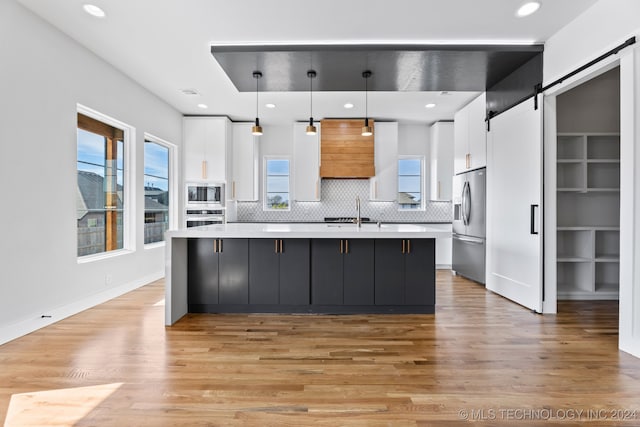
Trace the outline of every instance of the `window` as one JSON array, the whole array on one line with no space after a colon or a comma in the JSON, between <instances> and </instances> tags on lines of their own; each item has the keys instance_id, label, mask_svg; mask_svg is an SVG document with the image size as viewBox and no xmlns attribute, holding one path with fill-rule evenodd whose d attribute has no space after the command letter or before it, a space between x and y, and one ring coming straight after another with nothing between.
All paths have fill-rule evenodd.
<instances>
[{"instance_id":1,"label":"window","mask_svg":"<svg viewBox=\"0 0 640 427\"><path fill-rule=\"evenodd\" d=\"M289 210L289 177L290 175L289 160L280 158L267 158L265 161L265 210Z\"/></svg>"},{"instance_id":2,"label":"window","mask_svg":"<svg viewBox=\"0 0 640 427\"><path fill-rule=\"evenodd\" d=\"M78 112L77 120L77 256L83 256L112 251L124 248L125 204L125 182L124 178L125 166L125 131Z\"/></svg>"},{"instance_id":3,"label":"window","mask_svg":"<svg viewBox=\"0 0 640 427\"><path fill-rule=\"evenodd\" d=\"M157 142L145 139L144 150L144 184L145 204L144 227L144 243L147 244L164 241L164 233L169 227L169 156L170 152L169 148Z\"/></svg>"},{"instance_id":4,"label":"window","mask_svg":"<svg viewBox=\"0 0 640 427\"><path fill-rule=\"evenodd\" d=\"M403 158L398 160L398 196L397 198L400 209L418 209L422 208L422 158Z\"/></svg>"}]
</instances>

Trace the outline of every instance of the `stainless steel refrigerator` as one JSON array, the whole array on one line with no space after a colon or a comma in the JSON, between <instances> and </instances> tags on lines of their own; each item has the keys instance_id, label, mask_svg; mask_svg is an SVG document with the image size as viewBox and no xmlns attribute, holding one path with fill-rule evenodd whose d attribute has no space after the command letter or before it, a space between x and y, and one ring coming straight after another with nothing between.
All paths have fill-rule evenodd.
<instances>
[{"instance_id":1,"label":"stainless steel refrigerator","mask_svg":"<svg viewBox=\"0 0 640 427\"><path fill-rule=\"evenodd\" d=\"M485 219L486 205L486 168L479 169L455 175L453 179L453 228L452 270L457 274L483 284L485 283L485 277L486 223Z\"/></svg>"}]
</instances>

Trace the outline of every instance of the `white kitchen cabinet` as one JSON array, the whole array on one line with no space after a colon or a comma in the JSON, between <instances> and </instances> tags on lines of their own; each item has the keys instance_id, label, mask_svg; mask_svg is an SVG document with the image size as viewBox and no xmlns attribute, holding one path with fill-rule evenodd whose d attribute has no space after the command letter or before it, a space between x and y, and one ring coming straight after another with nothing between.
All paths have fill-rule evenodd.
<instances>
[{"instance_id":1,"label":"white kitchen cabinet","mask_svg":"<svg viewBox=\"0 0 640 427\"><path fill-rule=\"evenodd\" d=\"M232 125L233 133L233 160L233 178L231 184L231 199L238 201L255 201L259 200L259 137L251 134L251 129L254 123L235 123Z\"/></svg>"},{"instance_id":2,"label":"white kitchen cabinet","mask_svg":"<svg viewBox=\"0 0 640 427\"><path fill-rule=\"evenodd\" d=\"M430 196L431 200L452 200L452 180L454 168L453 164L454 160L454 126L453 122L438 122L430 127L430 161L431 165L430 170Z\"/></svg>"},{"instance_id":3,"label":"white kitchen cabinet","mask_svg":"<svg viewBox=\"0 0 640 427\"><path fill-rule=\"evenodd\" d=\"M321 128L320 123L314 123L318 130L317 135L306 135L306 128L308 124L304 123L294 123L293 128L293 150L294 154L293 161L293 199L297 201L320 201L321 197L320 160L320 142Z\"/></svg>"},{"instance_id":4,"label":"white kitchen cabinet","mask_svg":"<svg viewBox=\"0 0 640 427\"><path fill-rule=\"evenodd\" d=\"M454 173L456 174L486 166L486 152L487 148L486 137L486 92L482 94L456 113L454 117Z\"/></svg>"},{"instance_id":5,"label":"white kitchen cabinet","mask_svg":"<svg viewBox=\"0 0 640 427\"><path fill-rule=\"evenodd\" d=\"M370 179L370 200L375 201L396 201L398 190L398 122L375 122L374 129L374 148L375 170L375 176Z\"/></svg>"},{"instance_id":6,"label":"white kitchen cabinet","mask_svg":"<svg viewBox=\"0 0 640 427\"><path fill-rule=\"evenodd\" d=\"M231 121L225 117L185 117L183 123L184 142L183 155L183 176L184 182L212 182L229 184L232 170L230 148L231 132ZM230 188L227 184L227 198L230 198Z\"/></svg>"}]
</instances>

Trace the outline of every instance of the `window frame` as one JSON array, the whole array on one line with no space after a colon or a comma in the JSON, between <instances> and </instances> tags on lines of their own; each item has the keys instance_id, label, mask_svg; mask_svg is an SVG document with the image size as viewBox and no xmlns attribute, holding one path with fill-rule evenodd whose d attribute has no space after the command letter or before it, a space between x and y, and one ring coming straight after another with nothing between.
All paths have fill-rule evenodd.
<instances>
[{"instance_id":1,"label":"window frame","mask_svg":"<svg viewBox=\"0 0 640 427\"><path fill-rule=\"evenodd\" d=\"M291 189L292 165L291 156L285 155L267 155L263 157L263 189L262 193L263 199L263 211L274 212L288 212L291 210L292 200L292 187ZM271 160L284 160L288 161L289 165L289 171L287 176L288 182L288 187L289 201L287 209L276 209L268 207L267 203L268 199L267 194L267 176L268 178L267 163Z\"/></svg>"},{"instance_id":2,"label":"window frame","mask_svg":"<svg viewBox=\"0 0 640 427\"><path fill-rule=\"evenodd\" d=\"M398 202L398 211L407 212L424 211L426 207L426 197L425 193L426 185L426 163L424 155L398 155L396 162L398 162L401 160L410 160L414 159L420 161L420 193L421 197L419 206L414 208L404 207ZM399 194L400 176L400 169L398 164L397 180L398 179L397 190Z\"/></svg>"},{"instance_id":3,"label":"window frame","mask_svg":"<svg viewBox=\"0 0 640 427\"><path fill-rule=\"evenodd\" d=\"M177 150L177 146L172 143L145 131L143 140L152 142L162 146L168 149L168 162L169 210L169 219L168 230L174 230L178 228L179 220L178 204L179 199L177 194L179 186ZM144 249L152 249L158 247L164 247L166 244L166 240L150 243L144 243L144 231L142 238ZM142 227L144 228L146 211L143 207L142 220ZM142 189L144 195L144 179L143 177ZM144 178L144 170L145 166L143 160L143 169L142 174ZM144 157L144 147L143 149L143 159Z\"/></svg>"},{"instance_id":4,"label":"window frame","mask_svg":"<svg viewBox=\"0 0 640 427\"><path fill-rule=\"evenodd\" d=\"M135 151L136 133L134 127L112 117L106 115L81 104L77 104L76 109L75 121L76 133L78 128L77 117L78 113L86 116L110 126L123 130L123 200L122 224L123 230L123 244L122 248L88 255L78 256L77 238L78 234L77 223L75 228L76 236L76 258L78 263L83 263L115 257L135 252L136 248L135 236L136 228L135 217L136 219L136 208L135 204L136 196L135 180L133 179L135 172ZM77 135L76 138L76 164L78 159L77 156ZM77 181L77 168L76 170L76 183Z\"/></svg>"}]
</instances>

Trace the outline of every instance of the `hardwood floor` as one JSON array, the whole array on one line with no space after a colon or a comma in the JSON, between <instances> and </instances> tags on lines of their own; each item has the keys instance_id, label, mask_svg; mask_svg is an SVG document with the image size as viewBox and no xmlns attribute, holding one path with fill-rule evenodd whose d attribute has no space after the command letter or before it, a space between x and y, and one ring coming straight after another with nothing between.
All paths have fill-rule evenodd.
<instances>
[{"instance_id":1,"label":"hardwood floor","mask_svg":"<svg viewBox=\"0 0 640 427\"><path fill-rule=\"evenodd\" d=\"M212 426L267 425L290 426L396 426L461 425L473 421L481 425L640 425L640 360L617 350L617 302L562 302L559 315L537 315L447 271L438 271L436 315L283 316L279 315L189 315L172 327L163 327L162 280L0 347L0 419L6 419L6 426L74 425L79 426Z\"/></svg>"}]
</instances>

